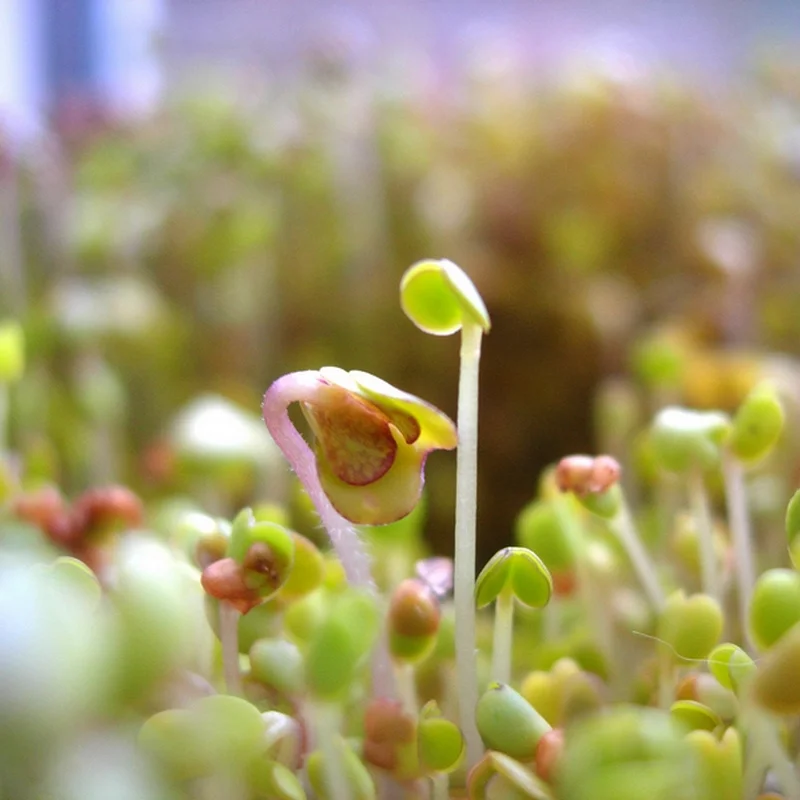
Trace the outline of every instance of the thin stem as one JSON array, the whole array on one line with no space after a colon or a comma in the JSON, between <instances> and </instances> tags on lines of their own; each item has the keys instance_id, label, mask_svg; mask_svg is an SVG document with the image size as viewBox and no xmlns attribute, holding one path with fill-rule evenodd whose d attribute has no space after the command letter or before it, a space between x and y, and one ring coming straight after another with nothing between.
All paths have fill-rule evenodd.
<instances>
[{"instance_id":1,"label":"thin stem","mask_svg":"<svg viewBox=\"0 0 800 800\"><path fill-rule=\"evenodd\" d=\"M491 679L504 684L509 684L511 677L514 607L514 597L512 592L503 590L496 599L495 608L491 673Z\"/></svg>"},{"instance_id":2,"label":"thin stem","mask_svg":"<svg viewBox=\"0 0 800 800\"><path fill-rule=\"evenodd\" d=\"M727 449L723 454L722 462L726 499L727 514L735 555L735 564L738 586L738 595L742 635L752 653L755 649L749 632L748 620L750 599L755 582L755 573L750 522L748 513L743 464Z\"/></svg>"},{"instance_id":3,"label":"thin stem","mask_svg":"<svg viewBox=\"0 0 800 800\"><path fill-rule=\"evenodd\" d=\"M432 794L432 800L448 800L449 796L449 779L447 774L443 773L437 773L431 778Z\"/></svg>"},{"instance_id":4,"label":"thin stem","mask_svg":"<svg viewBox=\"0 0 800 800\"><path fill-rule=\"evenodd\" d=\"M315 705L309 718L314 722L317 746L322 754L327 791L326 796L330 800L350 800L350 793L342 761L340 730L342 711L340 707L333 703L322 703Z\"/></svg>"},{"instance_id":5,"label":"thin stem","mask_svg":"<svg viewBox=\"0 0 800 800\"><path fill-rule=\"evenodd\" d=\"M700 553L703 592L719 602L720 592L714 546L712 517L702 473L699 469L695 469L690 472L688 479L688 487L693 516L695 521Z\"/></svg>"},{"instance_id":6,"label":"thin stem","mask_svg":"<svg viewBox=\"0 0 800 800\"><path fill-rule=\"evenodd\" d=\"M222 648L223 668L226 689L228 694L240 696L244 693L241 679L239 661L238 626L240 614L238 610L225 601L219 601L219 610L220 639Z\"/></svg>"},{"instance_id":7,"label":"thin stem","mask_svg":"<svg viewBox=\"0 0 800 800\"><path fill-rule=\"evenodd\" d=\"M263 417L272 437L281 450L311 499L351 585L358 587L373 588L369 556L355 528L334 509L321 486L317 471L315 457L307 443L291 422L288 412L289 406L295 402L313 402L318 392L319 377L316 371L304 371L290 374L276 380L265 394L262 406Z\"/></svg>"},{"instance_id":8,"label":"thin stem","mask_svg":"<svg viewBox=\"0 0 800 800\"><path fill-rule=\"evenodd\" d=\"M483 750L474 717L478 699L474 591L476 559L477 470L479 365L482 331L478 324L465 321L462 328L458 401L458 431L454 571L455 639L460 725L465 738L467 767L473 766L480 758Z\"/></svg>"},{"instance_id":9,"label":"thin stem","mask_svg":"<svg viewBox=\"0 0 800 800\"><path fill-rule=\"evenodd\" d=\"M788 800L800 800L800 782L792 762L785 750L776 726L776 721L770 716L757 708L750 708L746 714L749 747L744 771L744 800L752 800L759 795L767 769L772 769L776 776L783 792L783 796Z\"/></svg>"},{"instance_id":10,"label":"thin stem","mask_svg":"<svg viewBox=\"0 0 800 800\"><path fill-rule=\"evenodd\" d=\"M414 665L404 662L395 663L395 683L397 696L401 703L405 713L416 718L419 710L419 705L415 680Z\"/></svg>"},{"instance_id":11,"label":"thin stem","mask_svg":"<svg viewBox=\"0 0 800 800\"><path fill-rule=\"evenodd\" d=\"M623 496L619 510L614 521L614 528L618 538L626 552L636 574L651 604L656 611L661 611L665 605L665 595L655 567L647 551L643 545L635 525L629 508Z\"/></svg>"}]
</instances>

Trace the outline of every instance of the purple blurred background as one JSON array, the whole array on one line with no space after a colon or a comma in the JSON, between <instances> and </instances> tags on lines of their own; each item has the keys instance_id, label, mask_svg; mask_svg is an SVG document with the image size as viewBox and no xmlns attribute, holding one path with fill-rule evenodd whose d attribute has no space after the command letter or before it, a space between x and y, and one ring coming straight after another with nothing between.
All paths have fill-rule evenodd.
<instances>
[{"instance_id":1,"label":"purple blurred background","mask_svg":"<svg viewBox=\"0 0 800 800\"><path fill-rule=\"evenodd\" d=\"M390 55L401 66L420 58L442 65L492 66L494 61L510 58L539 70L555 72L612 51L630 56L641 66L691 71L707 80L736 80L748 62L769 47L789 47L800 38L800 3L795 0L447 0L397 0L345 2L338 0L0 0L0 117L23 131L36 127L64 98L91 98L128 112L151 109L168 90L213 74L282 75L303 64L308 53L324 51L366 67Z\"/></svg>"}]
</instances>

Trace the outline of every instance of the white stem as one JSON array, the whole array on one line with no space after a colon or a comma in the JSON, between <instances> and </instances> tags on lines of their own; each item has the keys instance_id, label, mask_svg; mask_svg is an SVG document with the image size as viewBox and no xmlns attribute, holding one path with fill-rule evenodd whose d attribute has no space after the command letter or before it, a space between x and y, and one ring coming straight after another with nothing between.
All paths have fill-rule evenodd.
<instances>
[{"instance_id":1,"label":"white stem","mask_svg":"<svg viewBox=\"0 0 800 800\"><path fill-rule=\"evenodd\" d=\"M228 694L239 696L243 695L243 688L241 678L239 660L238 626L240 614L238 610L225 601L219 601L219 615L220 637L223 661L223 668L226 690Z\"/></svg>"},{"instance_id":2,"label":"white stem","mask_svg":"<svg viewBox=\"0 0 800 800\"><path fill-rule=\"evenodd\" d=\"M265 394L262 406L263 417L272 437L281 450L311 499L352 586L373 588L369 556L355 528L337 512L328 499L321 485L317 471L315 457L307 443L291 422L287 408L294 402L314 402L317 397L319 388L319 374L313 370L288 374L276 380Z\"/></svg>"},{"instance_id":3,"label":"white stem","mask_svg":"<svg viewBox=\"0 0 800 800\"><path fill-rule=\"evenodd\" d=\"M349 785L343 767L340 731L342 711L338 705L333 703L321 703L315 705L309 718L314 724L317 744L322 754L325 779L327 790L326 797L330 800L350 800Z\"/></svg>"},{"instance_id":4,"label":"white stem","mask_svg":"<svg viewBox=\"0 0 800 800\"><path fill-rule=\"evenodd\" d=\"M395 664L395 682L397 695L402 705L404 712L416 719L419 709L419 705L415 680L414 665L404 662Z\"/></svg>"},{"instance_id":5,"label":"white stem","mask_svg":"<svg viewBox=\"0 0 800 800\"><path fill-rule=\"evenodd\" d=\"M504 591L496 599L495 608L491 673L491 679L504 684L510 684L511 676L513 638L514 598L512 593Z\"/></svg>"},{"instance_id":6,"label":"white stem","mask_svg":"<svg viewBox=\"0 0 800 800\"><path fill-rule=\"evenodd\" d=\"M462 330L458 400L458 431L454 569L455 640L460 725L466 744L466 764L469 769L480 759L483 749L475 721L475 710L478 699L476 656L476 629L474 592L476 556L477 468L479 366L482 330L476 323L465 321Z\"/></svg>"},{"instance_id":7,"label":"white stem","mask_svg":"<svg viewBox=\"0 0 800 800\"><path fill-rule=\"evenodd\" d=\"M777 777L786 800L800 800L800 782L792 762L785 750L776 727L776 720L759 709L751 708L746 714L748 738L749 743L744 776L744 800L752 800L760 794L766 770L771 768Z\"/></svg>"},{"instance_id":8,"label":"white stem","mask_svg":"<svg viewBox=\"0 0 800 800\"><path fill-rule=\"evenodd\" d=\"M432 778L432 800L449 800L449 782L448 775L443 773L437 773Z\"/></svg>"},{"instance_id":9,"label":"white stem","mask_svg":"<svg viewBox=\"0 0 800 800\"><path fill-rule=\"evenodd\" d=\"M720 601L720 592L714 544L712 516L704 484L702 472L698 469L694 469L689 473L688 486L691 506L696 528L700 553L703 592L715 600Z\"/></svg>"},{"instance_id":10,"label":"white stem","mask_svg":"<svg viewBox=\"0 0 800 800\"><path fill-rule=\"evenodd\" d=\"M748 620L750 599L755 582L755 574L750 522L748 513L743 464L730 452L726 451L723 455L723 471L726 499L727 515L734 549L737 580L741 627L743 635L751 652L755 651L749 632Z\"/></svg>"},{"instance_id":11,"label":"white stem","mask_svg":"<svg viewBox=\"0 0 800 800\"><path fill-rule=\"evenodd\" d=\"M644 591L655 610L660 612L665 606L665 595L656 569L638 534L629 508L623 496L621 500L620 508L614 521L614 528L620 542L625 550Z\"/></svg>"}]
</instances>

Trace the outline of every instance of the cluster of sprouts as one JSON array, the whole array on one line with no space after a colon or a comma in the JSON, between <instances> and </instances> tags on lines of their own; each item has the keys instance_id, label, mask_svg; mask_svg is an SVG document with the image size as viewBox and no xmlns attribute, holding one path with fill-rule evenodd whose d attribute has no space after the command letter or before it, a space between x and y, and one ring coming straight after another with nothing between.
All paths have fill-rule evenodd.
<instances>
[{"instance_id":1,"label":"cluster of sprouts","mask_svg":"<svg viewBox=\"0 0 800 800\"><path fill-rule=\"evenodd\" d=\"M71 797L99 797L103 781L87 765L117 758L140 797L210 800L361 800L468 797L474 800L745 800L772 797L800 800L797 739L800 687L800 492L779 502L786 538L784 563L766 564L749 495L749 473L768 463L787 426L786 403L773 384L760 383L729 413L665 405L638 437L636 466L625 453L569 454L531 485L532 500L518 515L514 545L501 548L478 572L476 565L479 360L490 317L472 281L451 261L426 261L413 265L401 279L401 305L418 329L436 335L462 334L457 419L368 373L329 367L286 374L269 386L261 408L268 431L296 476L326 538L315 541L295 530L286 506L271 502L243 509L231 520L194 510L173 515L152 535L140 499L121 486L94 488L70 502L53 486L28 486L5 469L1 500L16 523L39 530L48 549L33 559L27 550L0 558L0 606L14 626L13 647L0 653L0 698L2 790L19 799L48 796L69 764L93 773ZM432 451L457 450L453 561L422 552L424 463ZM0 457L7 392L25 368L20 330L0 326ZM122 709L128 723L102 746L97 733ZM296 403L306 424L301 433L289 413ZM649 488L626 479L637 472L651 476Z\"/></svg>"}]
</instances>

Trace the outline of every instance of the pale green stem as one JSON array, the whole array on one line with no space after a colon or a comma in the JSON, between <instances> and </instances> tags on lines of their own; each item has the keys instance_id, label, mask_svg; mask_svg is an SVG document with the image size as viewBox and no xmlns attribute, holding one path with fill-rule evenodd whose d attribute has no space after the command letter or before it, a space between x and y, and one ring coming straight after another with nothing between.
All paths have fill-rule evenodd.
<instances>
[{"instance_id":1,"label":"pale green stem","mask_svg":"<svg viewBox=\"0 0 800 800\"><path fill-rule=\"evenodd\" d=\"M742 633L750 651L755 653L755 648L750 636L748 621L750 600L755 582L755 573L750 523L747 506L747 500L743 464L729 451L724 451L722 464L726 497L727 515L734 549L738 591L740 621Z\"/></svg>"},{"instance_id":2,"label":"pale green stem","mask_svg":"<svg viewBox=\"0 0 800 800\"><path fill-rule=\"evenodd\" d=\"M482 331L478 324L465 320L462 330L458 403L458 431L454 569L455 640L460 726L465 738L467 767L471 767L480 759L483 749L475 721L475 710L478 699L476 652L476 631L474 595L476 552L478 413L479 365Z\"/></svg>"},{"instance_id":3,"label":"pale green stem","mask_svg":"<svg viewBox=\"0 0 800 800\"><path fill-rule=\"evenodd\" d=\"M704 484L702 471L698 469L693 469L688 476L688 486L691 506L696 528L700 553L702 584L703 592L715 600L720 601L721 597L714 546L712 517L707 495Z\"/></svg>"},{"instance_id":4,"label":"pale green stem","mask_svg":"<svg viewBox=\"0 0 800 800\"><path fill-rule=\"evenodd\" d=\"M415 718L417 717L419 706L415 681L414 665L406 662L395 662L395 681L396 693L405 713Z\"/></svg>"},{"instance_id":5,"label":"pale green stem","mask_svg":"<svg viewBox=\"0 0 800 800\"><path fill-rule=\"evenodd\" d=\"M800 781L791 760L787 754L781 741L774 719L759 709L751 708L746 712L748 748L745 765L744 780L744 800L753 800L759 795L767 769L772 769L778 780L786 800L800 800Z\"/></svg>"},{"instance_id":6,"label":"pale green stem","mask_svg":"<svg viewBox=\"0 0 800 800\"><path fill-rule=\"evenodd\" d=\"M620 542L625 550L642 587L650 602L656 611L660 612L665 606L665 595L656 569L638 534L630 510L622 496L619 510L613 522L615 531Z\"/></svg>"},{"instance_id":7,"label":"pale green stem","mask_svg":"<svg viewBox=\"0 0 800 800\"><path fill-rule=\"evenodd\" d=\"M542 620L543 624L542 637L545 641L552 641L559 638L561 631L561 616L562 606L561 599L557 597L552 597L542 611Z\"/></svg>"},{"instance_id":8,"label":"pale green stem","mask_svg":"<svg viewBox=\"0 0 800 800\"><path fill-rule=\"evenodd\" d=\"M340 744L340 732L342 711L339 705L334 703L320 703L314 705L309 719L315 727L316 746L322 753L325 782L328 790L326 796L330 800L351 800L347 779L343 767L343 762Z\"/></svg>"},{"instance_id":9,"label":"pale green stem","mask_svg":"<svg viewBox=\"0 0 800 800\"><path fill-rule=\"evenodd\" d=\"M504 589L497 597L495 607L492 660L490 677L494 681L505 684L510 684L511 675L513 636L514 602L514 596L512 592Z\"/></svg>"},{"instance_id":10,"label":"pale green stem","mask_svg":"<svg viewBox=\"0 0 800 800\"><path fill-rule=\"evenodd\" d=\"M448 775L443 773L437 773L431 778L432 792L432 800L448 800L449 796L449 782Z\"/></svg>"},{"instance_id":11,"label":"pale green stem","mask_svg":"<svg viewBox=\"0 0 800 800\"><path fill-rule=\"evenodd\" d=\"M241 696L243 692L240 670L239 658L238 625L240 612L226 601L219 601L219 616L220 638L223 662L223 671L227 693L232 695Z\"/></svg>"}]
</instances>

